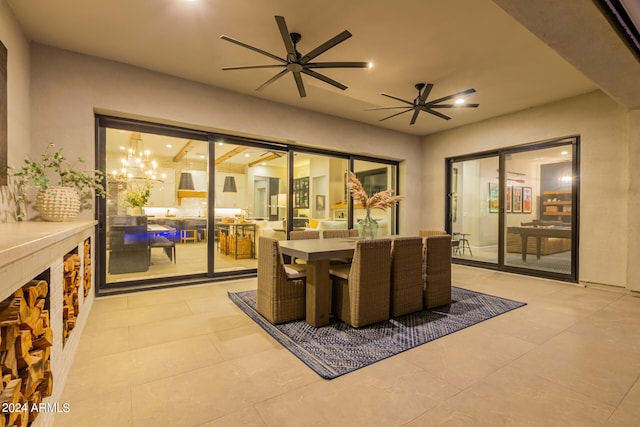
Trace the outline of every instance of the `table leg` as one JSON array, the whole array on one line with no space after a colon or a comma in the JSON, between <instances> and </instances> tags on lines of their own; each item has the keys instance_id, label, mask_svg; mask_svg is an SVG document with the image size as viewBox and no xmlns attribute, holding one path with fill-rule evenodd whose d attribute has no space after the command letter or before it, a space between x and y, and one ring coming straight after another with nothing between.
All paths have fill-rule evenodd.
<instances>
[{"instance_id":1,"label":"table leg","mask_svg":"<svg viewBox=\"0 0 640 427\"><path fill-rule=\"evenodd\" d=\"M525 262L526 262L527 248L528 239L528 235L527 235L523 233L521 235L521 242L522 250L521 248L522 261Z\"/></svg>"},{"instance_id":2,"label":"table leg","mask_svg":"<svg viewBox=\"0 0 640 427\"><path fill-rule=\"evenodd\" d=\"M538 236L536 236L536 256L539 261L541 254L541 241L542 237Z\"/></svg>"},{"instance_id":3,"label":"table leg","mask_svg":"<svg viewBox=\"0 0 640 427\"><path fill-rule=\"evenodd\" d=\"M329 272L330 260L316 260L312 261L307 261L306 296L306 322L315 327L325 326L329 324L329 320L331 301L331 282Z\"/></svg>"}]
</instances>

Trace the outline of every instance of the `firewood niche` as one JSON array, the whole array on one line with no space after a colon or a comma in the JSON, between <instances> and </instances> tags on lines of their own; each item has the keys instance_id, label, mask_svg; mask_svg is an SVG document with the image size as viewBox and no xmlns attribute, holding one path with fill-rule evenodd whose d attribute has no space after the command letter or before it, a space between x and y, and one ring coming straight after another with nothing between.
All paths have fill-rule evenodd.
<instances>
[{"instance_id":1,"label":"firewood niche","mask_svg":"<svg viewBox=\"0 0 640 427\"><path fill-rule=\"evenodd\" d=\"M33 407L37 408L44 398L51 395L53 388L53 378L51 373L50 354L53 343L53 334L50 326L49 303L49 283L45 280L32 280L0 303L0 328L1 332L0 353L0 366L2 370L2 380L0 384L0 406L11 410L0 413L0 425L15 426L26 426L33 422L38 415L38 410L30 411Z\"/></svg>"},{"instance_id":2,"label":"firewood niche","mask_svg":"<svg viewBox=\"0 0 640 427\"><path fill-rule=\"evenodd\" d=\"M82 275L81 270L81 258L77 253L71 252L64 257L63 288L63 319L62 324L63 328L62 341L64 346L70 333L75 326L77 317L79 313L79 305L78 292Z\"/></svg>"}]
</instances>

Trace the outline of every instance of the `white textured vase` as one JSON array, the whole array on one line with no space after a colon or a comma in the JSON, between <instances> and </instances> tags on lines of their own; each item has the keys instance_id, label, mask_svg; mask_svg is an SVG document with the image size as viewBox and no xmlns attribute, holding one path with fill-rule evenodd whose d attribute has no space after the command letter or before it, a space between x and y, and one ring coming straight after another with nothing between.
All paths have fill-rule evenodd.
<instances>
[{"instance_id":1,"label":"white textured vase","mask_svg":"<svg viewBox=\"0 0 640 427\"><path fill-rule=\"evenodd\" d=\"M76 218L80 209L80 198L78 193L74 188L55 186L39 192L36 201L36 209L42 218L48 221L54 221L58 222L65 221L70 221Z\"/></svg>"},{"instance_id":2,"label":"white textured vase","mask_svg":"<svg viewBox=\"0 0 640 427\"><path fill-rule=\"evenodd\" d=\"M142 207L136 206L131 208L131 215L134 216L141 216L145 215L145 213Z\"/></svg>"}]
</instances>

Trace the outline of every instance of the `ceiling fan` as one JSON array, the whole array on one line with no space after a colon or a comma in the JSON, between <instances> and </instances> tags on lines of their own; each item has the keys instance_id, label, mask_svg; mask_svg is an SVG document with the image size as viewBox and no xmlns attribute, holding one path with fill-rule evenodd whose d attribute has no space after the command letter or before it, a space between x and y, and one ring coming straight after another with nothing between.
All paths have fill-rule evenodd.
<instances>
[{"instance_id":1,"label":"ceiling fan","mask_svg":"<svg viewBox=\"0 0 640 427\"><path fill-rule=\"evenodd\" d=\"M433 100L427 102L427 99L434 85L432 84L418 83L414 85L418 92L418 96L412 102L384 93L379 94L402 102L408 105L392 107L369 108L365 111L378 110L397 109L401 108L405 110L379 120L383 121L388 119L408 112L413 111L413 115L410 122L410 126L414 124L420 111L424 111L431 114L449 121L451 117L434 110L444 108L476 108L480 104L471 104L457 101L453 104L441 104L454 98L476 92L473 88Z\"/></svg>"},{"instance_id":2,"label":"ceiling fan","mask_svg":"<svg viewBox=\"0 0 640 427\"><path fill-rule=\"evenodd\" d=\"M219 38L254 51L281 62L282 64L223 67L222 70L234 70L284 67L284 69L261 85L255 90L260 91L286 74L292 72L300 97L305 97L306 93L302 79L301 74L305 74L325 82L342 90L347 90L347 86L313 70L315 69L328 68L369 68L369 62L309 62L318 56L352 36L350 32L346 30L312 50L305 55L301 55L295 47L302 37L299 33L294 32L290 33L283 16L274 16L286 50L286 59L275 55L224 35Z\"/></svg>"}]
</instances>

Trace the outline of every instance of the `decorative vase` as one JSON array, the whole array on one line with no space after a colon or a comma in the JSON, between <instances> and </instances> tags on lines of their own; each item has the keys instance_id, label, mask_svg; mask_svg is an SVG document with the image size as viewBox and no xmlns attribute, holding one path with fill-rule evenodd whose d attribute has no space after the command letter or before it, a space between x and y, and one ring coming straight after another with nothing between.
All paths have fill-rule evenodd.
<instances>
[{"instance_id":1,"label":"decorative vase","mask_svg":"<svg viewBox=\"0 0 640 427\"><path fill-rule=\"evenodd\" d=\"M38 194L36 200L36 209L42 218L48 221L62 222L63 221L70 221L76 218L80 209L80 198L78 193L74 188L58 186L54 186L45 190L41 190Z\"/></svg>"},{"instance_id":2,"label":"decorative vase","mask_svg":"<svg viewBox=\"0 0 640 427\"><path fill-rule=\"evenodd\" d=\"M379 226L377 221L371 217L370 213L370 209L366 209L366 216L358 221L358 228L359 238L365 240L370 239L374 239L377 237L378 231Z\"/></svg>"},{"instance_id":3,"label":"decorative vase","mask_svg":"<svg viewBox=\"0 0 640 427\"><path fill-rule=\"evenodd\" d=\"M142 207L138 206L135 206L131 208L131 215L134 216L141 216L145 215L145 213Z\"/></svg>"}]
</instances>

